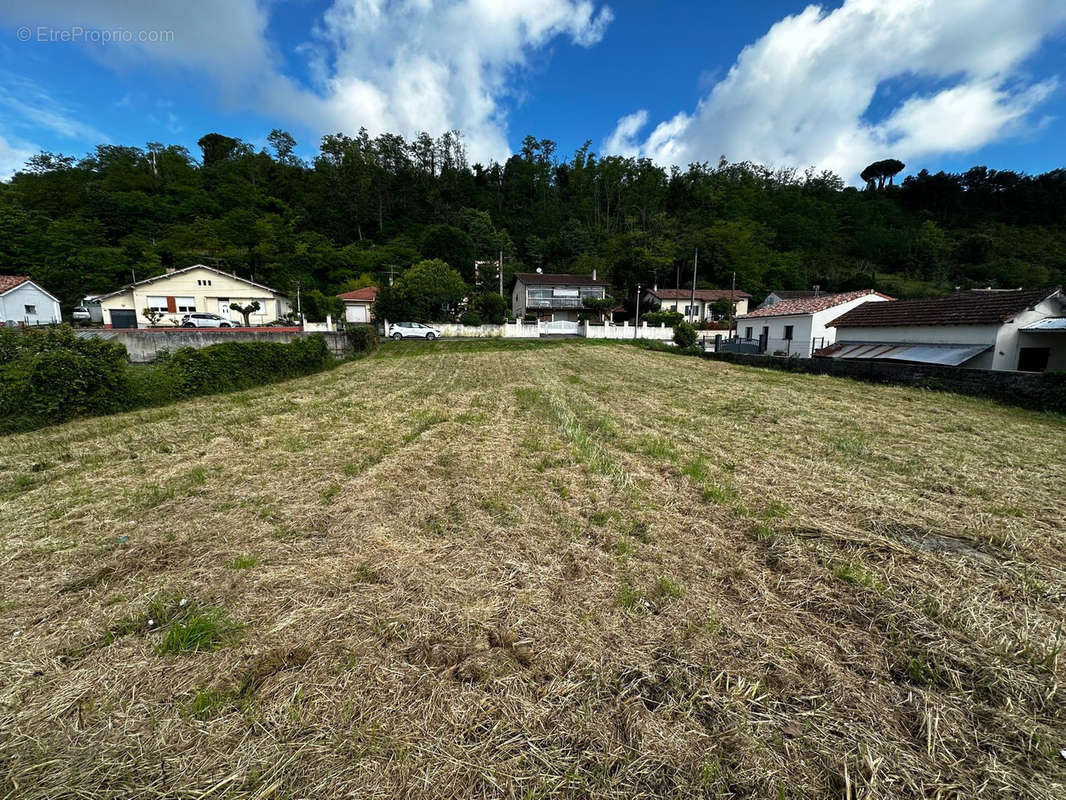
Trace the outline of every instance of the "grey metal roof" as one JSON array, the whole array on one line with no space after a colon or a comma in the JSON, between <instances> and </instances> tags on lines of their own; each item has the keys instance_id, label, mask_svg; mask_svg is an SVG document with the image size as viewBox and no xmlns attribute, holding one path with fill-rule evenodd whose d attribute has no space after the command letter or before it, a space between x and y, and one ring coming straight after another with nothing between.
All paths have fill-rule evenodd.
<instances>
[{"instance_id":1,"label":"grey metal roof","mask_svg":"<svg viewBox=\"0 0 1066 800\"><path fill-rule=\"evenodd\" d=\"M900 361L957 366L991 348L991 344L974 345L891 343L860 343L838 342L818 352L818 356L847 359L871 359Z\"/></svg>"},{"instance_id":2,"label":"grey metal roof","mask_svg":"<svg viewBox=\"0 0 1066 800\"><path fill-rule=\"evenodd\" d=\"M1066 317L1049 317L1023 327L1018 330L1022 331L1033 332L1033 331L1046 332L1066 332Z\"/></svg>"}]
</instances>

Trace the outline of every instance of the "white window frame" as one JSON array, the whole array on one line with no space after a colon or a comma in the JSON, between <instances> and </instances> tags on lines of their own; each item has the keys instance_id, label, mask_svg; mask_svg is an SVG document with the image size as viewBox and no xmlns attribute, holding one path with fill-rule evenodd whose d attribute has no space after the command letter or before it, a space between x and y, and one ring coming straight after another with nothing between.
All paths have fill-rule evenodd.
<instances>
[{"instance_id":1,"label":"white window frame","mask_svg":"<svg viewBox=\"0 0 1066 800\"><path fill-rule=\"evenodd\" d=\"M196 298L191 296L179 297L181 296L175 296L175 307L177 313L192 313L197 311L196 302ZM189 301L188 303L184 303L183 301Z\"/></svg>"},{"instance_id":2,"label":"white window frame","mask_svg":"<svg viewBox=\"0 0 1066 800\"><path fill-rule=\"evenodd\" d=\"M145 306L148 310L164 313L171 313L168 311L167 296L147 296L145 302ZM153 301L161 301L161 304L153 304Z\"/></svg>"}]
</instances>

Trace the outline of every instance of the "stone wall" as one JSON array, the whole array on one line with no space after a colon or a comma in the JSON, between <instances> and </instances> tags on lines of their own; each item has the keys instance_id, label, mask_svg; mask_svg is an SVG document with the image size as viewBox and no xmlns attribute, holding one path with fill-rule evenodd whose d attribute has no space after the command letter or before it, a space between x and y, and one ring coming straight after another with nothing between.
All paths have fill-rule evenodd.
<instances>
[{"instance_id":1,"label":"stone wall","mask_svg":"<svg viewBox=\"0 0 1066 800\"><path fill-rule=\"evenodd\" d=\"M825 358L793 358L725 352L705 352L702 357L732 363L791 371L851 378L868 382L894 384L948 391L990 399L1037 410L1066 413L1066 372L1033 373L971 369L943 366Z\"/></svg>"},{"instance_id":2,"label":"stone wall","mask_svg":"<svg viewBox=\"0 0 1066 800\"><path fill-rule=\"evenodd\" d=\"M75 334L81 338L96 337L119 343L125 346L131 363L147 363L155 360L159 352L165 350L172 352L182 347L200 348L215 344L236 341L265 341L288 343L313 333L293 328L274 329L264 328L220 329L192 328L159 328L155 329L78 329ZM334 355L343 355L349 348L344 332L321 332Z\"/></svg>"}]
</instances>

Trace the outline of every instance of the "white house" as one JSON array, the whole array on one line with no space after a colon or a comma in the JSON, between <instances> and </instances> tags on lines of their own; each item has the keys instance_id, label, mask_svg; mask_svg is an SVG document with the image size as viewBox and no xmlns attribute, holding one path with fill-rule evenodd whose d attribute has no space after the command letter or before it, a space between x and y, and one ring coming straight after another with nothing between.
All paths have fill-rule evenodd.
<instances>
[{"instance_id":1,"label":"white house","mask_svg":"<svg viewBox=\"0 0 1066 800\"><path fill-rule=\"evenodd\" d=\"M246 306L256 300L260 307L249 316L251 326L262 325L284 316L291 309L287 296L267 286L205 265L193 265L127 285L113 292L85 298L87 304L99 304L104 324L116 328L149 327L149 322L144 312L146 308L162 315L157 325L177 325L184 314L195 312L213 313L243 325L244 317L231 306L236 305Z\"/></svg>"},{"instance_id":2,"label":"white house","mask_svg":"<svg viewBox=\"0 0 1066 800\"><path fill-rule=\"evenodd\" d=\"M1066 370L1066 300L1060 287L1031 290L981 290L960 292L944 297L861 305L831 321L830 325L836 330L836 344L817 355L844 359L868 359L937 364L983 369L1031 371Z\"/></svg>"},{"instance_id":3,"label":"white house","mask_svg":"<svg viewBox=\"0 0 1066 800\"><path fill-rule=\"evenodd\" d=\"M579 316L585 311L584 298L604 299L608 285L607 281L598 280L595 271L591 275L536 273L518 273L512 295L512 312L519 320L528 315L535 316L540 322L549 324L548 331L563 333L577 333Z\"/></svg>"},{"instance_id":4,"label":"white house","mask_svg":"<svg viewBox=\"0 0 1066 800\"><path fill-rule=\"evenodd\" d=\"M37 325L58 324L62 320L59 300L26 276L12 275L0 275L0 324L15 325Z\"/></svg>"},{"instance_id":5,"label":"white house","mask_svg":"<svg viewBox=\"0 0 1066 800\"><path fill-rule=\"evenodd\" d=\"M345 304L345 321L349 323L369 323L373 321L372 307L378 293L378 287L372 286L339 294L338 298Z\"/></svg>"},{"instance_id":6,"label":"white house","mask_svg":"<svg viewBox=\"0 0 1066 800\"><path fill-rule=\"evenodd\" d=\"M708 321L712 319L712 310L715 303L720 300L732 300L734 309L734 315L746 314L751 295L743 291L726 289L697 289L694 294L691 289L661 289L656 286L646 293L642 301L648 304L658 302L662 311L676 311L682 313L687 321L693 322Z\"/></svg>"},{"instance_id":7,"label":"white house","mask_svg":"<svg viewBox=\"0 0 1066 800\"><path fill-rule=\"evenodd\" d=\"M826 325L842 314L864 303L878 303L891 300L888 296L872 290L860 290L845 293L825 294L782 300L736 318L738 337L763 341L765 353L810 356L813 351L833 344L835 331Z\"/></svg>"}]
</instances>

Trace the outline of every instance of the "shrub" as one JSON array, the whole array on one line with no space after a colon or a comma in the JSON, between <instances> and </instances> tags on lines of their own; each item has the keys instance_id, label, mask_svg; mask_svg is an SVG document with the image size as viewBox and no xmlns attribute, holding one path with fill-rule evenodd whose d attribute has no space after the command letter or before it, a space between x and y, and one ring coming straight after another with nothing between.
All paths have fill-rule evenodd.
<instances>
[{"instance_id":1,"label":"shrub","mask_svg":"<svg viewBox=\"0 0 1066 800\"><path fill-rule=\"evenodd\" d=\"M475 310L468 310L463 313L460 321L463 325L478 326L483 325L483 320L481 314Z\"/></svg>"},{"instance_id":2,"label":"shrub","mask_svg":"<svg viewBox=\"0 0 1066 800\"><path fill-rule=\"evenodd\" d=\"M490 324L499 325L505 322L509 309L509 303L504 297L495 292L485 292L474 299L471 309L479 314L484 324Z\"/></svg>"},{"instance_id":3,"label":"shrub","mask_svg":"<svg viewBox=\"0 0 1066 800\"><path fill-rule=\"evenodd\" d=\"M642 315L641 319L649 325L660 325L664 324L670 327L675 327L683 321L683 316L680 312L674 311L659 311L647 313Z\"/></svg>"},{"instance_id":4,"label":"shrub","mask_svg":"<svg viewBox=\"0 0 1066 800\"><path fill-rule=\"evenodd\" d=\"M98 338L78 338L68 325L42 331L19 332L4 328L0 342L0 432L11 432L64 421L80 415L109 413L126 407L128 394L126 352L124 347Z\"/></svg>"},{"instance_id":5,"label":"shrub","mask_svg":"<svg viewBox=\"0 0 1066 800\"><path fill-rule=\"evenodd\" d=\"M370 352L377 348L379 340L375 326L364 324L349 325L346 331L349 345L354 353L361 353Z\"/></svg>"},{"instance_id":6,"label":"shrub","mask_svg":"<svg viewBox=\"0 0 1066 800\"><path fill-rule=\"evenodd\" d=\"M330 353L324 337L318 333L286 344L271 342L228 342L199 349L179 348L164 368L174 371L179 394L186 396L193 396L238 390L292 377L306 375L324 368L330 360Z\"/></svg>"},{"instance_id":7,"label":"shrub","mask_svg":"<svg viewBox=\"0 0 1066 800\"><path fill-rule=\"evenodd\" d=\"M674 327L674 341L677 346L683 349L688 349L696 346L697 336L696 328L691 324L686 322L679 322Z\"/></svg>"}]
</instances>

